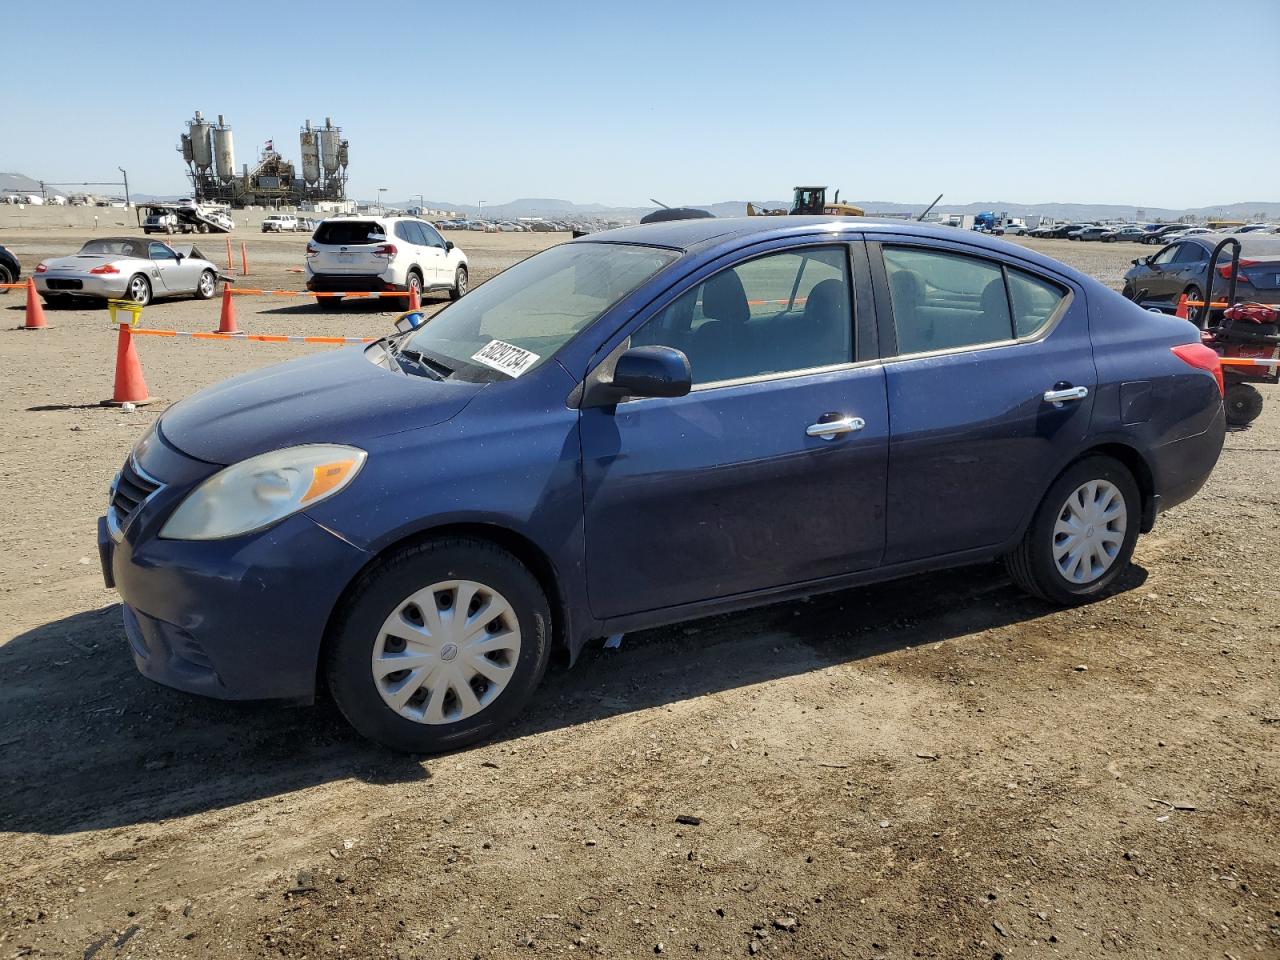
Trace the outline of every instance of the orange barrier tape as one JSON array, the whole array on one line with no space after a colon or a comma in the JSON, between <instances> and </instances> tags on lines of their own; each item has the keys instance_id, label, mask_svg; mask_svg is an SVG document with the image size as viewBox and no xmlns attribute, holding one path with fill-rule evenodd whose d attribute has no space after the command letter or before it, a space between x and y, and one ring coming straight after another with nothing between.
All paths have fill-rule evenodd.
<instances>
[{"instance_id":1,"label":"orange barrier tape","mask_svg":"<svg viewBox=\"0 0 1280 960\"><path fill-rule=\"evenodd\" d=\"M11 289L25 289L27 285L26 281L21 283L4 283L0 284L0 288Z\"/></svg>"},{"instance_id":2,"label":"orange barrier tape","mask_svg":"<svg viewBox=\"0 0 1280 960\"><path fill-rule=\"evenodd\" d=\"M1222 357L1219 362L1223 366L1268 366L1273 367L1280 366L1280 358L1273 358L1269 359L1263 358L1259 359L1253 358L1240 358Z\"/></svg>"},{"instance_id":3,"label":"orange barrier tape","mask_svg":"<svg viewBox=\"0 0 1280 960\"><path fill-rule=\"evenodd\" d=\"M340 292L318 291L274 290L255 288L245 288L229 287L230 292L235 295L283 296L287 297L310 296L321 298L347 297L352 298L380 297L389 298L406 298L410 296L409 291L358 291Z\"/></svg>"},{"instance_id":4,"label":"orange barrier tape","mask_svg":"<svg viewBox=\"0 0 1280 960\"><path fill-rule=\"evenodd\" d=\"M138 335L171 338L185 338L201 340L240 341L275 343L334 344L370 343L379 338L369 338L330 336L306 336L250 334L239 333L233 334L147 329L132 329L131 333Z\"/></svg>"},{"instance_id":5,"label":"orange barrier tape","mask_svg":"<svg viewBox=\"0 0 1280 960\"><path fill-rule=\"evenodd\" d=\"M1224 309L1232 305L1227 302L1213 302L1207 305L1214 309ZM1185 300L1185 306L1190 307L1202 307L1206 305L1204 301L1199 301Z\"/></svg>"}]
</instances>

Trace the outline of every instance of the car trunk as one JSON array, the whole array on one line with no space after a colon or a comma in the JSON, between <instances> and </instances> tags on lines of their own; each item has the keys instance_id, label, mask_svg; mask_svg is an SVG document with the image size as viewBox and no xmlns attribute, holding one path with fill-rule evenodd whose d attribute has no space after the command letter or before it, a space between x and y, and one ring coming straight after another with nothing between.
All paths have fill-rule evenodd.
<instances>
[{"instance_id":1,"label":"car trunk","mask_svg":"<svg viewBox=\"0 0 1280 960\"><path fill-rule=\"evenodd\" d=\"M388 244L389 240L380 225L373 221L359 220L340 220L321 224L311 243L317 252L310 259L312 270L317 273L336 274L381 274L386 268L388 258L374 255L376 251Z\"/></svg>"}]
</instances>

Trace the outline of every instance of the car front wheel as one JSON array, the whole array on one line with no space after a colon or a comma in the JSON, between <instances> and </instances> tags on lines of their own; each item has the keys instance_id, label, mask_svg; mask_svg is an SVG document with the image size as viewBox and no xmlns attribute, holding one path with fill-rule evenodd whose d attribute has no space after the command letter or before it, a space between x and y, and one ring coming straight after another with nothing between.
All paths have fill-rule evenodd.
<instances>
[{"instance_id":1,"label":"car front wheel","mask_svg":"<svg viewBox=\"0 0 1280 960\"><path fill-rule=\"evenodd\" d=\"M1093 455L1071 464L1050 486L1020 544L1005 559L1011 577L1022 590L1055 604L1072 605L1089 601L1102 595L1129 567L1139 530L1142 504L1136 483L1125 465L1107 456Z\"/></svg>"},{"instance_id":2,"label":"car front wheel","mask_svg":"<svg viewBox=\"0 0 1280 960\"><path fill-rule=\"evenodd\" d=\"M368 738L393 749L413 753L430 753L460 748L488 738L512 720L525 705L544 674L550 653L551 619L547 600L536 578L510 554L484 541L449 537L398 550L361 576L332 626L327 645L326 671L329 687L340 710L356 730Z\"/></svg>"},{"instance_id":3,"label":"car front wheel","mask_svg":"<svg viewBox=\"0 0 1280 960\"><path fill-rule=\"evenodd\" d=\"M196 294L199 299L208 300L214 297L216 290L216 277L213 271L209 270L204 270L201 275L197 287Z\"/></svg>"},{"instance_id":4,"label":"car front wheel","mask_svg":"<svg viewBox=\"0 0 1280 960\"><path fill-rule=\"evenodd\" d=\"M460 265L455 272L455 282L453 287L450 292L450 299L457 300L466 294L469 280L467 268Z\"/></svg>"}]
</instances>

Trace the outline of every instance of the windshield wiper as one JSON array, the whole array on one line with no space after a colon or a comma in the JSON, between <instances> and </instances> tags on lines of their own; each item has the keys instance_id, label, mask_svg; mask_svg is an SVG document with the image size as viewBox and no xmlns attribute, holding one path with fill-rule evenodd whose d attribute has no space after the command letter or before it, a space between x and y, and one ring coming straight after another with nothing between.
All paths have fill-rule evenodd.
<instances>
[{"instance_id":1,"label":"windshield wiper","mask_svg":"<svg viewBox=\"0 0 1280 960\"><path fill-rule=\"evenodd\" d=\"M444 380L455 371L446 365L432 359L419 351L407 348L401 347L392 351L391 355L398 360L402 358L406 359L413 363L429 377L439 381Z\"/></svg>"}]
</instances>

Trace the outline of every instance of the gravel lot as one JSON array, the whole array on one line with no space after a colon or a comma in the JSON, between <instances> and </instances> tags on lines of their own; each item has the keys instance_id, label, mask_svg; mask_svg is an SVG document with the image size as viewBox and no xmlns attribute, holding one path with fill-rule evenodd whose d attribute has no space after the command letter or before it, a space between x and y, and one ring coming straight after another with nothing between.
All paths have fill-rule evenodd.
<instances>
[{"instance_id":1,"label":"gravel lot","mask_svg":"<svg viewBox=\"0 0 1280 960\"><path fill-rule=\"evenodd\" d=\"M851 957L1280 957L1280 685L1277 659L1280 477L1280 393L1264 388L1269 406L1251 429L1230 433L1220 465L1202 495L1165 516L1137 548L1135 571L1118 594L1085 608L1062 612L1019 595L996 566L971 568L627 636L618 652L591 647L573 670L556 664L526 717L497 742L427 761L390 755L357 740L331 708L206 702L140 679L127 654L116 595L101 586L94 531L110 480L132 443L169 403L230 375L324 347L139 340L153 405L129 413L96 405L110 393L115 340L103 310L50 310L48 333L0 332L4 453L0 461L0 765L0 957L262 957L459 958L541 955ZM394 314L376 301L333 306L264 297L237 301L241 328L254 333L382 335ZM73 251L89 232L56 210L19 219L0 208L0 238L30 270L40 258ZM241 231L257 286L299 288L304 237ZM560 238L535 234L451 234L470 254L474 282ZM1137 247L1042 241L1028 243L1117 287ZM148 307L145 326L214 330L218 304L181 302ZM5 329L22 322L21 297L0 297ZM216 261L224 259L221 238L196 239Z\"/></svg>"}]
</instances>

